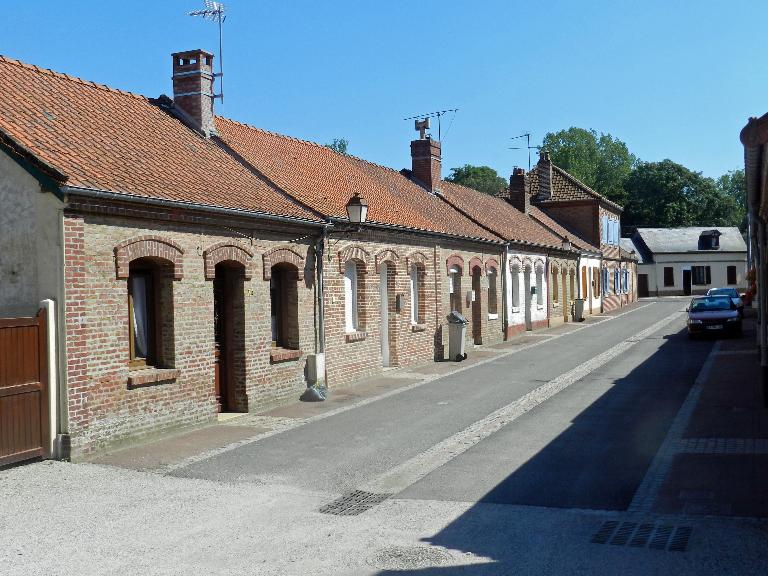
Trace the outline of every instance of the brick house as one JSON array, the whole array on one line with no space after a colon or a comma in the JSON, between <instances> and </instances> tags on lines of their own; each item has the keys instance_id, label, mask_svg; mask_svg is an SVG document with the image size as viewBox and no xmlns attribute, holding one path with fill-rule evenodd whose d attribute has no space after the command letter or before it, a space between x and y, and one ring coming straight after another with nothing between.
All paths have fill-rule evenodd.
<instances>
[{"instance_id":1,"label":"brick house","mask_svg":"<svg viewBox=\"0 0 768 576\"><path fill-rule=\"evenodd\" d=\"M340 154L324 146L277 134L217 117L217 129L222 139L239 157L303 203L324 215L329 224L323 274L326 366L329 384L338 385L380 372L384 368L444 359L447 352L447 313L456 308L468 319L467 346L498 342L504 338L499 313L489 313L487 270L492 270L491 278L499 279L504 243L498 236L444 203L441 192L449 184L441 179L441 144L427 136L411 142L412 167L399 172L352 156ZM345 202L357 191L369 202L368 220L362 231L350 230L346 223ZM497 294L490 303L494 308L501 308Z\"/></svg>"},{"instance_id":2,"label":"brick house","mask_svg":"<svg viewBox=\"0 0 768 576\"><path fill-rule=\"evenodd\" d=\"M293 400L310 384L326 377L333 386L398 366L444 358L447 350L446 313L459 306L481 332L468 331L469 344L501 340L501 325L489 316L487 294L470 299L469 283L460 279L477 264L483 271L499 269L504 241L440 200L440 144L428 138L412 142L413 166L406 174L336 153L324 147L248 127L213 115L212 55L199 50L172 54L174 98L149 99L4 58L0 59L3 108L0 118L0 154L3 252L0 267L0 309L3 315L32 313L44 297L57 302L57 373L50 427L59 438L58 456L69 439L73 456L80 457L139 436L209 422L221 411L252 411ZM368 222L358 230L349 226L344 205L355 192L363 194L370 206Z\"/></svg>"},{"instance_id":3,"label":"brick house","mask_svg":"<svg viewBox=\"0 0 768 576\"><path fill-rule=\"evenodd\" d=\"M636 259L631 253L623 252L619 246L621 233L620 217L623 209L552 163L547 151L543 149L537 164L529 175L531 199L533 204L566 229L585 241L592 247L580 260L576 280L578 296L585 299L585 311L610 311L637 300L636 277ZM599 247L600 257L591 250Z\"/></svg>"}]
</instances>

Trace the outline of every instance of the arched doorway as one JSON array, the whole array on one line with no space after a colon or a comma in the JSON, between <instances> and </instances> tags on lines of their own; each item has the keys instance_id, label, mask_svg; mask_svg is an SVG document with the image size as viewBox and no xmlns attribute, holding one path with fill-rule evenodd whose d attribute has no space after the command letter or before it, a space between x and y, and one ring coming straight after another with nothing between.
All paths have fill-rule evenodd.
<instances>
[{"instance_id":1,"label":"arched doorway","mask_svg":"<svg viewBox=\"0 0 768 576\"><path fill-rule=\"evenodd\" d=\"M472 291L473 296L471 305L472 315L472 331L474 344L478 345L482 344L482 308L481 285L481 278L482 270L480 266L474 266L471 271Z\"/></svg>"},{"instance_id":2,"label":"arched doorway","mask_svg":"<svg viewBox=\"0 0 768 576\"><path fill-rule=\"evenodd\" d=\"M214 340L215 392L218 412L240 412L247 411L247 397L245 387L245 331L244 268L239 262L223 261L215 265L215 276L213 282L214 304Z\"/></svg>"},{"instance_id":3,"label":"arched doorway","mask_svg":"<svg viewBox=\"0 0 768 576\"><path fill-rule=\"evenodd\" d=\"M531 266L527 263L524 268L524 298L525 306L524 310L525 328L527 330L532 330L532 315L531 308L532 304L531 283Z\"/></svg>"}]
</instances>

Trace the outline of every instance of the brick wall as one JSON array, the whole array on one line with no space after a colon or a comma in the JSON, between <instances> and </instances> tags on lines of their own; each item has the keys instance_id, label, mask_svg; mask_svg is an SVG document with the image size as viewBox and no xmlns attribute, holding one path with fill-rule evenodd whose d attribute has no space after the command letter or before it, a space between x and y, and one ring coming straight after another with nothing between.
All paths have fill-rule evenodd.
<instances>
[{"instance_id":1,"label":"brick wall","mask_svg":"<svg viewBox=\"0 0 768 576\"><path fill-rule=\"evenodd\" d=\"M377 232L364 232L338 240L332 236L327 246L324 267L325 348L328 386L336 387L382 372L382 316L380 279L382 267L386 267L388 334L389 366L405 366L428 362L435 358L435 341L439 326L435 295L440 292L441 280L435 275L435 254L438 245L423 237ZM358 289L360 334L347 334L345 316L344 268L348 260L354 260L358 267ZM415 324L411 322L411 296L409 267L414 264L419 266L419 307L421 311L419 321ZM397 310L397 295L401 295L402 309Z\"/></svg>"},{"instance_id":2,"label":"brick wall","mask_svg":"<svg viewBox=\"0 0 768 576\"><path fill-rule=\"evenodd\" d=\"M240 336L235 371L237 408L254 410L296 398L305 387L304 370L306 353L314 351L314 302L312 273L304 275L296 290L298 339L302 352L299 357L285 362L271 361L270 282L264 278L261 255L277 246L289 245L306 256L309 252L309 240L288 244L286 234L264 232L252 241L225 228L210 224L180 222L180 215L157 214L168 221L124 217L132 210L115 210L115 217L104 213L110 210L100 208L101 213L67 213L64 222L66 264L65 269L66 344L69 426L75 458L117 442L148 433L210 421L215 417L214 364L213 280L206 278L203 255L208 247L224 242L239 244L254 254L250 279L242 275L235 285L241 287L241 300L233 306L242 323L234 332ZM146 386L129 386L129 358L127 280L116 265L116 248L123 242L142 236L163 237L180 248L180 266L171 267L161 295L163 347L162 360L172 377ZM312 270L311 253L307 267Z\"/></svg>"}]
</instances>

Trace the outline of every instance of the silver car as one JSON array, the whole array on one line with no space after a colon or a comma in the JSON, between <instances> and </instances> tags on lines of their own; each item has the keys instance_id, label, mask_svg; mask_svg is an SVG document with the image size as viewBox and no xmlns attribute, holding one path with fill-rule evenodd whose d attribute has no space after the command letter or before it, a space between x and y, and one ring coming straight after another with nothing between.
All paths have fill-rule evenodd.
<instances>
[{"instance_id":1,"label":"silver car","mask_svg":"<svg viewBox=\"0 0 768 576\"><path fill-rule=\"evenodd\" d=\"M739 315L743 317L743 302L736 288L712 288L707 291L707 296L729 296L736 307L739 313Z\"/></svg>"}]
</instances>

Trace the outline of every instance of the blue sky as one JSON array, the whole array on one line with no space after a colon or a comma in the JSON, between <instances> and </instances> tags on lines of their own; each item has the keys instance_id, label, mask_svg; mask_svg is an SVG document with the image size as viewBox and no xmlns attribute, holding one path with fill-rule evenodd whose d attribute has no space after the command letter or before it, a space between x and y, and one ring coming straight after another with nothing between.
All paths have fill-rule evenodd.
<instances>
[{"instance_id":1,"label":"blue sky","mask_svg":"<svg viewBox=\"0 0 768 576\"><path fill-rule=\"evenodd\" d=\"M352 154L396 168L410 166L409 142L416 134L404 117L444 108L460 108L454 119L443 118L443 172L465 163L490 165L506 177L514 165L527 166L527 153L508 149L511 137L529 130L538 144L546 132L576 126L607 132L626 142L633 153L647 161L669 158L713 177L743 165L743 152L737 136L748 117L768 112L768 36L765 32L767 1L652 0L632 1L549 0L545 2L490 1L271 1L229 0L224 42L225 102L216 112L234 119L288 135L324 143L336 137L348 138ZM217 52L218 42L215 25L184 14L202 6L202 0L164 0L153 2L30 0L5 8L0 27L0 54L148 96L170 93L171 52L200 47Z\"/></svg>"}]
</instances>

